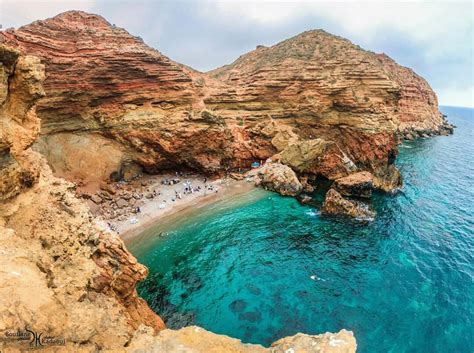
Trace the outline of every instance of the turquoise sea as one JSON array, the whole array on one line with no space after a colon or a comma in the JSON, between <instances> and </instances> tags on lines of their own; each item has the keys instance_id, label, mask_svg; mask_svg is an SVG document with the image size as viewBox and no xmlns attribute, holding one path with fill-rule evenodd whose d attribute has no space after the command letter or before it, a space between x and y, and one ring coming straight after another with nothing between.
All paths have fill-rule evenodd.
<instances>
[{"instance_id":1,"label":"turquoise sea","mask_svg":"<svg viewBox=\"0 0 474 353\"><path fill-rule=\"evenodd\" d=\"M354 331L360 352L438 352L473 353L474 347L474 109L442 107L449 120L457 126L454 135L402 143L397 163L404 177L404 188L395 195L376 195L372 203L377 212L376 220L368 224L322 218L315 208L301 205L294 199L259 190L208 206L179 220L161 224L147 230L145 235L129 246L138 259L150 268L149 278L138 287L140 293L169 326L175 328L192 324L197 324L211 331L239 338L243 341L268 345L278 338L301 332L313 334L345 328ZM322 192L314 194L315 199L321 201Z\"/></svg>"}]
</instances>

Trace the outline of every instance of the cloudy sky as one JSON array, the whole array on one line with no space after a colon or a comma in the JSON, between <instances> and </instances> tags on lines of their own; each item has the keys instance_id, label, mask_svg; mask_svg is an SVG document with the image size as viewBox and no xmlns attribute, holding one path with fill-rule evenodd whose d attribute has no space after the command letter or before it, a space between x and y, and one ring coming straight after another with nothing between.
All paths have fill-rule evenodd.
<instances>
[{"instance_id":1,"label":"cloudy sky","mask_svg":"<svg viewBox=\"0 0 474 353\"><path fill-rule=\"evenodd\" d=\"M355 1L230 1L226 0L212 1L200 0L162 1L140 0L0 0L0 22L4 28L21 26L35 20L51 17L63 11L77 9L100 14L110 22L127 29L130 33L140 36L149 44L171 58L201 71L206 71L231 62L240 55L255 48L258 44L271 45L309 29L322 28L329 32L343 36L366 49L387 54L403 65L410 67L427 79L438 95L441 104L474 107L474 28L474 1L442 1L367 2Z\"/></svg>"}]
</instances>

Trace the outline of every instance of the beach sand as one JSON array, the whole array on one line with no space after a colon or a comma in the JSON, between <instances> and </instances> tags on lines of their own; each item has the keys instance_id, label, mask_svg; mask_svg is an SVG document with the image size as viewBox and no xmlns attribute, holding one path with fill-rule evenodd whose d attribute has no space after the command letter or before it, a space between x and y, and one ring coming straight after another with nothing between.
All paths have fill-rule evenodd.
<instances>
[{"instance_id":1,"label":"beach sand","mask_svg":"<svg viewBox=\"0 0 474 353\"><path fill-rule=\"evenodd\" d=\"M146 176L133 184L139 185L146 184L146 186L140 188L130 189L133 183L129 183L129 193L143 195L133 205L140 208L140 212L126 214L118 218L101 220L99 217L97 222L105 228L110 224L119 234L122 239L127 242L148 228L160 221L172 217L179 217L180 213L186 214L186 211L202 207L226 198L251 191L255 188L253 181L240 180L240 181L228 178L213 180L208 180L204 183L205 177L197 175L192 175L184 177L180 177L180 182L173 185L163 185L162 181L171 179L177 177L171 174L167 175L153 176ZM188 182L193 189L201 189L198 191L185 194L185 188ZM145 197L146 194L150 195L155 190L157 195L152 198ZM97 215L98 207L89 202L92 207L95 208ZM181 198L176 197L176 192L180 194ZM109 206L109 210L116 208Z\"/></svg>"}]
</instances>

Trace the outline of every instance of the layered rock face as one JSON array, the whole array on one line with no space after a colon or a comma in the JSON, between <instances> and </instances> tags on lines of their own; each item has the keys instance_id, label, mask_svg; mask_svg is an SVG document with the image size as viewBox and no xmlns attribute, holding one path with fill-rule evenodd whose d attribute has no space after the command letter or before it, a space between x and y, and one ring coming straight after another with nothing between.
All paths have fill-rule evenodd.
<instances>
[{"instance_id":1,"label":"layered rock face","mask_svg":"<svg viewBox=\"0 0 474 353\"><path fill-rule=\"evenodd\" d=\"M93 217L84 202L76 198L74 184L54 176L44 158L30 147L38 136L40 121L36 115L36 102L43 94L44 67L36 57L22 56L14 49L0 45L0 151L1 155L0 176L0 308L0 351L16 352L39 348L45 351L64 352L138 352L147 351L180 352L277 352L291 349L295 352L355 352L356 344L352 333L344 330L336 334L328 333L316 336L298 335L280 340L270 349L255 345L248 345L228 337L215 335L197 327L184 328L178 331L166 330L163 322L137 294L135 287L147 274L147 269L130 254L116 233L105 230Z\"/></svg>"},{"instance_id":2,"label":"layered rock face","mask_svg":"<svg viewBox=\"0 0 474 353\"><path fill-rule=\"evenodd\" d=\"M189 71L144 44L141 39L132 36L122 29L112 26L100 16L71 11L44 21L38 21L14 31L0 32L0 40L25 52L39 56L46 67L45 98L38 103L38 114L42 121L42 137L38 149L44 153L58 174L87 181L107 179L111 173L130 161L136 161L148 170L185 166L213 171L221 169L221 159L226 158L225 145L230 138L229 132L221 122L210 114L194 113L194 105L200 101L196 88L199 82L193 82Z\"/></svg>"},{"instance_id":3,"label":"layered rock face","mask_svg":"<svg viewBox=\"0 0 474 353\"><path fill-rule=\"evenodd\" d=\"M100 16L74 11L16 29L0 32L0 40L41 58L46 67L45 96L39 103L38 113L42 120L42 136L36 147L47 157L56 174L87 182L100 181L137 163L150 173L169 168L189 168L208 173L221 173L272 157L289 166L299 174L313 178L322 177L333 180L363 169L374 173L374 186L388 191L400 185L401 179L392 162L396 159L398 135L415 130L438 133L445 123L438 110L436 96L427 83L409 69L400 66L388 57L363 50L347 40L319 30L306 32L268 48L262 47L242 56L233 63L205 74L196 72L165 57L125 31L110 24Z\"/></svg>"},{"instance_id":4,"label":"layered rock face","mask_svg":"<svg viewBox=\"0 0 474 353\"><path fill-rule=\"evenodd\" d=\"M397 137L406 130L417 128L438 133L444 125L444 120L438 109L436 96L427 83L409 69L400 66L386 56L365 51L345 39L318 30L306 32L268 48L260 46L254 51L242 56L231 64L210 72L210 76L225 82L228 86L226 90L217 92L206 100L206 104L225 116L233 116L236 112L250 119L272 119L277 121L277 125L291 128L293 135L286 146L279 141L279 146L273 145L279 150L280 161L303 173L308 172L334 180L357 170L369 170L375 174L375 186L385 190L391 189L402 183L392 164L397 154Z\"/></svg>"}]
</instances>

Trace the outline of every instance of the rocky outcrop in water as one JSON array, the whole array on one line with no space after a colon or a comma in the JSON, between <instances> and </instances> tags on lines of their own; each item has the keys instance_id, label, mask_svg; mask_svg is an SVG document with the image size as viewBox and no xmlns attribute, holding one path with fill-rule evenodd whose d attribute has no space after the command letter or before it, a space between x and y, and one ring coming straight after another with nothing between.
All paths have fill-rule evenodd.
<instances>
[{"instance_id":1,"label":"rocky outcrop in water","mask_svg":"<svg viewBox=\"0 0 474 353\"><path fill-rule=\"evenodd\" d=\"M363 202L343 197L339 192L332 188L326 193L325 199L321 211L323 215L330 216L338 216L354 218L360 220L364 221L371 220L375 217L375 212L370 209L369 205Z\"/></svg>"},{"instance_id":2,"label":"rocky outcrop in water","mask_svg":"<svg viewBox=\"0 0 474 353\"><path fill-rule=\"evenodd\" d=\"M0 341L0 351L23 351L41 347L43 351L66 352L95 352L100 351L119 352L154 351L179 352L185 350L195 352L266 352L271 350L255 345L248 345L225 336L215 335L194 326L177 331L166 330L163 322L137 294L136 284L147 276L147 269L130 254L116 233L107 230L93 217L85 203L75 196L76 185L54 176L44 157L30 147L38 136L40 121L36 115L36 102L43 94L42 84L44 67L36 57L22 56L14 49L0 45L0 151L1 155L0 176ZM338 333L313 336L301 335L285 338L274 344L274 351L292 346L294 351L323 352L355 352L356 346L352 333L344 330Z\"/></svg>"},{"instance_id":3,"label":"rocky outcrop in water","mask_svg":"<svg viewBox=\"0 0 474 353\"><path fill-rule=\"evenodd\" d=\"M364 221L372 220L375 216L375 212L370 208L370 201L374 187L373 182L374 178L372 174L364 171L365 172L357 172L335 180L332 184L330 190L326 193L325 200L322 207L322 214L328 216L336 216L349 217Z\"/></svg>"},{"instance_id":4,"label":"rocky outcrop in water","mask_svg":"<svg viewBox=\"0 0 474 353\"><path fill-rule=\"evenodd\" d=\"M369 198L372 196L373 184L373 175L368 172L359 172L350 175L346 177L341 178L334 181L333 186L341 195L346 196L365 198Z\"/></svg>"},{"instance_id":5,"label":"rocky outcrop in water","mask_svg":"<svg viewBox=\"0 0 474 353\"><path fill-rule=\"evenodd\" d=\"M191 168L202 172L214 174L250 167L251 163L273 157L311 180L322 177L334 180L357 171L370 171L374 177L374 187L389 191L401 185L401 178L393 163L397 154L398 136L414 130L435 134L445 131L446 124L438 110L436 95L425 81L411 70L400 66L386 56L366 51L346 40L319 30L306 32L270 47L261 47L240 57L234 63L204 74L174 62L125 31L110 24L99 16L73 10L17 29L0 32L0 40L41 58L46 67L45 96L39 103L38 113L42 120L42 135L35 148L45 155L57 175L86 182L96 182L123 173L124 169L138 166L151 173L164 169Z\"/></svg>"},{"instance_id":6,"label":"rocky outcrop in water","mask_svg":"<svg viewBox=\"0 0 474 353\"><path fill-rule=\"evenodd\" d=\"M290 167L279 163L267 163L258 170L256 185L261 186L266 189L277 192L284 196L297 196L303 189L303 187L295 173Z\"/></svg>"}]
</instances>

